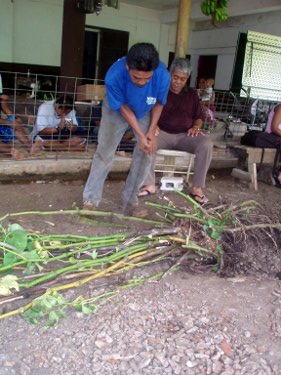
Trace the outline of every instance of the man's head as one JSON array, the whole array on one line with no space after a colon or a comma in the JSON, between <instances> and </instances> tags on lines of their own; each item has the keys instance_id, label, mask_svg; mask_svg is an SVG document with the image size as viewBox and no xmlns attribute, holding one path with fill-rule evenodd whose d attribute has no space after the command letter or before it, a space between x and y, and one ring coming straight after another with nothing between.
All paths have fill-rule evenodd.
<instances>
[{"instance_id":1,"label":"man's head","mask_svg":"<svg viewBox=\"0 0 281 375\"><path fill-rule=\"evenodd\" d=\"M191 66L189 61L183 58L175 58L172 63L170 67L171 80L170 89L173 93L178 94L179 94L186 85L188 79L191 73Z\"/></svg>"},{"instance_id":2,"label":"man's head","mask_svg":"<svg viewBox=\"0 0 281 375\"><path fill-rule=\"evenodd\" d=\"M153 44L149 43L138 43L133 45L128 52L126 59L126 66L128 70L130 77L132 81L136 86L141 87L145 85L151 78L154 70L158 67L159 63L159 55L156 49Z\"/></svg>"},{"instance_id":3,"label":"man's head","mask_svg":"<svg viewBox=\"0 0 281 375\"><path fill-rule=\"evenodd\" d=\"M56 114L60 117L69 113L70 113L73 108L73 99L71 96L67 95L65 97L61 97L56 100L55 103L55 108Z\"/></svg>"}]
</instances>

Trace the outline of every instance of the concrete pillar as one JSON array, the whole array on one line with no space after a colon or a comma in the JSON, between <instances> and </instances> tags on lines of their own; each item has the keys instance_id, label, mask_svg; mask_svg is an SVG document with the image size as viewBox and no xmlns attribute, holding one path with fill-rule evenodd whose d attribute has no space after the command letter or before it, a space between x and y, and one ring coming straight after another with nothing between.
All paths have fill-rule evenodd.
<instances>
[{"instance_id":1,"label":"concrete pillar","mask_svg":"<svg viewBox=\"0 0 281 375\"><path fill-rule=\"evenodd\" d=\"M175 57L185 57L187 52L187 47L189 28L190 22L191 0L180 0L178 15L177 33L176 48Z\"/></svg>"}]
</instances>

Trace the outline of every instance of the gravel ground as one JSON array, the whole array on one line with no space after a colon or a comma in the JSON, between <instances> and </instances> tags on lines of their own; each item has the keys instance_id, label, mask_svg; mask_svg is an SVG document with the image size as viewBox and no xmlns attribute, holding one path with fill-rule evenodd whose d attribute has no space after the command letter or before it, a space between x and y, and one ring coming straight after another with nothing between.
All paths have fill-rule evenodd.
<instances>
[{"instance_id":1,"label":"gravel ground","mask_svg":"<svg viewBox=\"0 0 281 375\"><path fill-rule=\"evenodd\" d=\"M214 276L192 275L178 273L159 282L153 283L124 292L108 305L103 307L94 315L83 315L79 313L73 313L56 327L48 330L32 325L16 317L1 323L2 337L0 347L0 374L68 375L89 374L125 374L129 375L146 374L221 374L226 375L253 374L257 375L270 374L280 374L281 368L280 352L281 336L280 318L281 314L281 298L280 281L264 280L249 277L221 280Z\"/></svg>"},{"instance_id":2,"label":"gravel ground","mask_svg":"<svg viewBox=\"0 0 281 375\"><path fill-rule=\"evenodd\" d=\"M252 375L281 374L281 281L274 276L281 271L280 252L267 244L259 247L252 243L245 254L245 266L233 277L221 278L210 272L196 273L183 266L180 271L170 274L158 281L122 291L110 302L101 307L95 314L87 315L69 310L67 318L62 320L56 328L45 329L40 325L31 325L18 316L0 321L0 374L33 375L91 375L145 375L179 374L184 375L203 374L238 375ZM0 193L4 198L0 214L30 209L47 209L51 205L57 209L69 208L74 201L80 204L83 182L62 183L58 182L50 184L26 184L0 185ZM208 196L214 200L223 197L230 200L239 193L240 199L253 198L265 203L270 195L268 211L280 207L280 190L261 183L259 193L252 193L242 185L235 185L231 179L213 176L208 181ZM106 185L105 200L110 207L117 206L116 200L123 183L111 181ZM76 291L69 290L64 296L71 301L79 294L91 296L95 293L96 285L90 284ZM170 265L164 263L138 271L142 276L168 269ZM73 230L73 222L56 222L57 229ZM32 226L41 225L39 221L27 223ZM21 199L28 193L32 199ZM108 280L107 284L114 284L114 280ZM94 229L85 226L85 231ZM101 285L99 292L106 289Z\"/></svg>"}]
</instances>

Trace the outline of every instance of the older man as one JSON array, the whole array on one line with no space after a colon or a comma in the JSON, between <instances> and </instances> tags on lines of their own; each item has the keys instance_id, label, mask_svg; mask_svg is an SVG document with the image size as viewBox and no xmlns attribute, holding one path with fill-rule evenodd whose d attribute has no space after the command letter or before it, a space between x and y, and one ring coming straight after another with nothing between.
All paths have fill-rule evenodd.
<instances>
[{"instance_id":1,"label":"older man","mask_svg":"<svg viewBox=\"0 0 281 375\"><path fill-rule=\"evenodd\" d=\"M190 62L182 58L176 58L172 63L170 68L171 82L166 105L165 105L158 123L159 131L157 143L157 148L184 151L195 154L195 161L193 183L190 195L200 204L208 203L208 199L203 192L207 172L211 161L213 145L210 139L202 133L201 129L202 123L202 111L198 96L196 91L186 86L186 84L191 72ZM155 193L155 176L154 169L156 156L154 158L150 171L139 194L139 197Z\"/></svg>"}]
</instances>

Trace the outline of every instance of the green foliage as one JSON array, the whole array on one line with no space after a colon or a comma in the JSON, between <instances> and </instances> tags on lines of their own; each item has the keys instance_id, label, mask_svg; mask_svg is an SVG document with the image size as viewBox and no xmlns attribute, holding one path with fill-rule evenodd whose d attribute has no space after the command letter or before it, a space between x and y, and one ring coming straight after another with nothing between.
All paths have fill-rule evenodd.
<instances>
[{"instance_id":1,"label":"green foliage","mask_svg":"<svg viewBox=\"0 0 281 375\"><path fill-rule=\"evenodd\" d=\"M18 279L17 276L13 275L7 275L1 278L0 279L0 295L5 296L12 294L12 292L11 290L13 289L17 291L19 290L19 286L17 280Z\"/></svg>"},{"instance_id":2,"label":"green foliage","mask_svg":"<svg viewBox=\"0 0 281 375\"><path fill-rule=\"evenodd\" d=\"M112 7L116 9L118 9L119 5L119 0L107 0L106 3L106 4L108 7Z\"/></svg>"},{"instance_id":3,"label":"green foliage","mask_svg":"<svg viewBox=\"0 0 281 375\"><path fill-rule=\"evenodd\" d=\"M228 13L227 8L228 4L228 0L205 0L201 2L201 10L204 15L213 17L212 18L212 23L215 24L215 22L222 22L227 20L228 18Z\"/></svg>"},{"instance_id":4,"label":"green foliage","mask_svg":"<svg viewBox=\"0 0 281 375\"><path fill-rule=\"evenodd\" d=\"M46 322L44 327L52 327L58 324L59 321L66 316L65 311L68 304L64 299L60 293L54 292L47 292L47 293L37 298L32 301L32 306L23 313L21 315L24 319L33 324L37 324L42 320Z\"/></svg>"},{"instance_id":5,"label":"green foliage","mask_svg":"<svg viewBox=\"0 0 281 375\"><path fill-rule=\"evenodd\" d=\"M18 224L11 224L8 229L8 233L4 241L17 249L15 250L19 252L25 250L27 246L28 238L26 233L24 229Z\"/></svg>"},{"instance_id":6,"label":"green foliage","mask_svg":"<svg viewBox=\"0 0 281 375\"><path fill-rule=\"evenodd\" d=\"M39 246L38 241L33 239L33 237L29 234L18 224L14 223L14 224L9 225L8 230L4 235L1 242L3 250L3 266L12 266L20 261L26 261L26 266L25 273L32 273L37 268L41 271L43 267L38 264L37 260L48 257L48 254Z\"/></svg>"},{"instance_id":7,"label":"green foliage","mask_svg":"<svg viewBox=\"0 0 281 375\"><path fill-rule=\"evenodd\" d=\"M211 238L215 240L219 240L221 239L221 235L223 228L223 224L222 220L218 220L218 219L213 218L208 220L207 220L206 224L203 227L208 233Z\"/></svg>"},{"instance_id":8,"label":"green foliage","mask_svg":"<svg viewBox=\"0 0 281 375\"><path fill-rule=\"evenodd\" d=\"M33 324L44 323L44 327L48 328L56 326L60 321L62 319L66 317L66 313L65 310L69 307L75 308L75 310L84 314L91 314L96 312L100 304L91 303L100 298L104 298L104 295L88 299L85 299L81 296L80 296L71 302L66 301L61 294L55 291L49 290L48 292L32 301L32 305L24 312L21 315L24 319ZM117 293L111 292L106 294L110 296Z\"/></svg>"}]
</instances>

